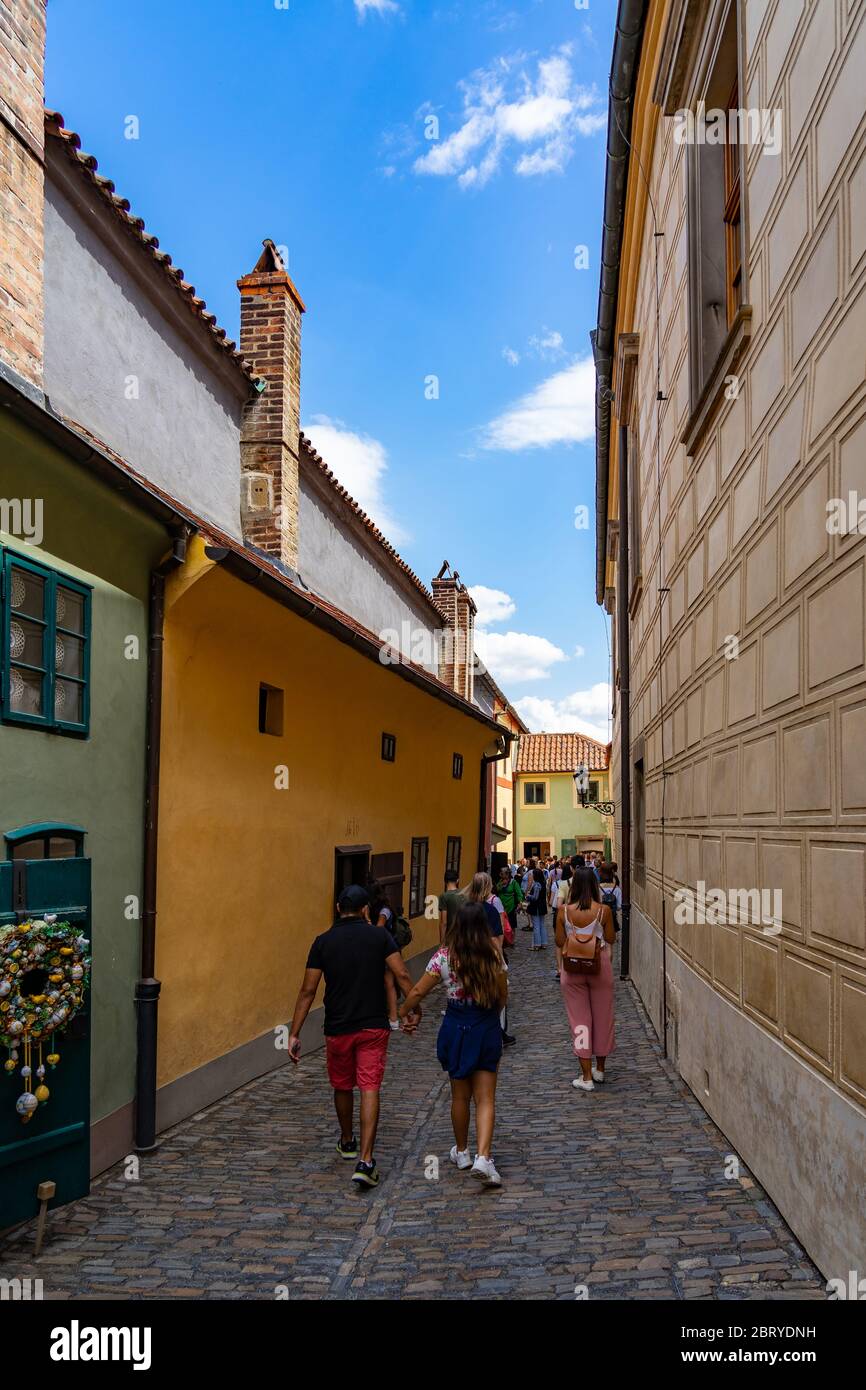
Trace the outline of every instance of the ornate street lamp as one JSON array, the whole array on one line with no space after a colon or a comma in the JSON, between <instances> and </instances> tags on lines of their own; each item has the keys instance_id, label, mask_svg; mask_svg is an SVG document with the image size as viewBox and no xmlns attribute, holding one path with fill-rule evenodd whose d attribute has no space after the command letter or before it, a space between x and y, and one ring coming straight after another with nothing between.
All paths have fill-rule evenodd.
<instances>
[{"instance_id":1,"label":"ornate street lamp","mask_svg":"<svg viewBox=\"0 0 866 1390\"><path fill-rule=\"evenodd\" d=\"M597 810L601 815L614 816L616 811L615 803L611 801L589 801L589 771L587 765L583 763L578 766L573 775L573 780L581 808Z\"/></svg>"}]
</instances>

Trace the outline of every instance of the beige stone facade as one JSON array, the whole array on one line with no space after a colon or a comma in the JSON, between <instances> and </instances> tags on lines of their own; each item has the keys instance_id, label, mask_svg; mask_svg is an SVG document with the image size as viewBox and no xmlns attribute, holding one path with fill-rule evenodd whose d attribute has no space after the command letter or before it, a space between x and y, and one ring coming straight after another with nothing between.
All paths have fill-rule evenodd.
<instances>
[{"instance_id":1,"label":"beige stone facade","mask_svg":"<svg viewBox=\"0 0 866 1390\"><path fill-rule=\"evenodd\" d=\"M606 452L608 539L617 532L620 425L628 425L631 570L629 581L632 885L631 974L686 1081L772 1196L827 1278L866 1271L866 1210L862 1199L866 1136L866 538L833 532L827 504L866 499L866 9L858 0L755 0L653 1L649 6L631 114L633 144L625 202L614 341L610 445ZM675 109L688 108L709 90L732 13L741 106L780 113L778 153L759 144L738 149L743 262L740 300L724 329L718 379L695 391L697 311L693 300L702 213L688 143L677 143ZM781 890L781 925L727 919L712 925L677 921L677 889ZM615 611L616 546L606 549L600 597ZM614 797L622 801L619 692L613 743ZM657 402L657 309L662 400ZM648 199L635 151L649 179Z\"/></svg>"}]
</instances>

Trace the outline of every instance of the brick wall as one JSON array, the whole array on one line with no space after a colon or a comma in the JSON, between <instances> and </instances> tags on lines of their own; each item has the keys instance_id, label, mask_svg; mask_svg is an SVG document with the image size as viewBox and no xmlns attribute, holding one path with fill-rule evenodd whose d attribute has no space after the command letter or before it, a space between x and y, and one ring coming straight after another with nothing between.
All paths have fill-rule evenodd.
<instances>
[{"instance_id":1,"label":"brick wall","mask_svg":"<svg viewBox=\"0 0 866 1390\"><path fill-rule=\"evenodd\" d=\"M240 349L266 386L245 408L241 437L242 515L244 539L293 568L297 568L298 538L301 323L304 306L284 268L273 243L268 240L254 270L237 282L241 295Z\"/></svg>"},{"instance_id":2,"label":"brick wall","mask_svg":"<svg viewBox=\"0 0 866 1390\"><path fill-rule=\"evenodd\" d=\"M446 627L440 649L440 661L439 678L462 696L471 701L474 693L474 624L475 606L465 586L460 582L459 575L443 573L433 579L431 586L434 599L444 618Z\"/></svg>"},{"instance_id":3,"label":"brick wall","mask_svg":"<svg viewBox=\"0 0 866 1390\"><path fill-rule=\"evenodd\" d=\"M43 350L43 203L44 199L43 148L45 0L0 0L0 357L19 374L41 387Z\"/></svg>"}]
</instances>

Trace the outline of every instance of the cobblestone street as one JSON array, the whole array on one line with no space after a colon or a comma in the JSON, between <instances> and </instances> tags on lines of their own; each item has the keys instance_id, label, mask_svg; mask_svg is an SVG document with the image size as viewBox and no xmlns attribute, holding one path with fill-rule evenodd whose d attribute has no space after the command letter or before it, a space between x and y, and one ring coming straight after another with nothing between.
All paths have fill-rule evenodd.
<instances>
[{"instance_id":1,"label":"cobblestone street","mask_svg":"<svg viewBox=\"0 0 866 1390\"><path fill-rule=\"evenodd\" d=\"M433 1054L441 996L434 993L418 1035L392 1038L377 1156L383 1178L378 1189L359 1194L349 1180L352 1169L333 1152L336 1133L322 1050L251 1084L162 1136L160 1151L142 1162L140 1182L125 1181L121 1164L96 1180L90 1197L52 1215L47 1245L38 1261L32 1258L33 1227L18 1228L0 1248L0 1273L43 1280L45 1298L274 1298L279 1285L293 1298L575 1298L575 1285L586 1284L589 1298L824 1298L824 1282L762 1190L748 1178L725 1179L726 1140L664 1063L630 986L618 984L618 1049L610 1063L610 1082L585 1095L570 1087L575 1070L551 950L533 955L522 932L512 958L510 1026L519 1038L501 1065L495 1158L504 1180L501 1192L485 1190L450 1165L449 1088ZM429 1177L431 1156L439 1159L439 1180Z\"/></svg>"}]
</instances>

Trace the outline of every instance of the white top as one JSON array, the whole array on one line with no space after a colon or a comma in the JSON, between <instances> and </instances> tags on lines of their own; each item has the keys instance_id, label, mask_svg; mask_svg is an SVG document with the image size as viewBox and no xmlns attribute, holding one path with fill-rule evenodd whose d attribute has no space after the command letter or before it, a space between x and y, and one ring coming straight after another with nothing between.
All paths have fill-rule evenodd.
<instances>
[{"instance_id":1,"label":"white top","mask_svg":"<svg viewBox=\"0 0 866 1390\"><path fill-rule=\"evenodd\" d=\"M601 905L599 905L598 913L594 921L583 925L574 924L570 919L566 908L565 919L566 932L571 934L578 933L585 934L594 928L594 934L602 940L603 947L607 944L604 939Z\"/></svg>"}]
</instances>

